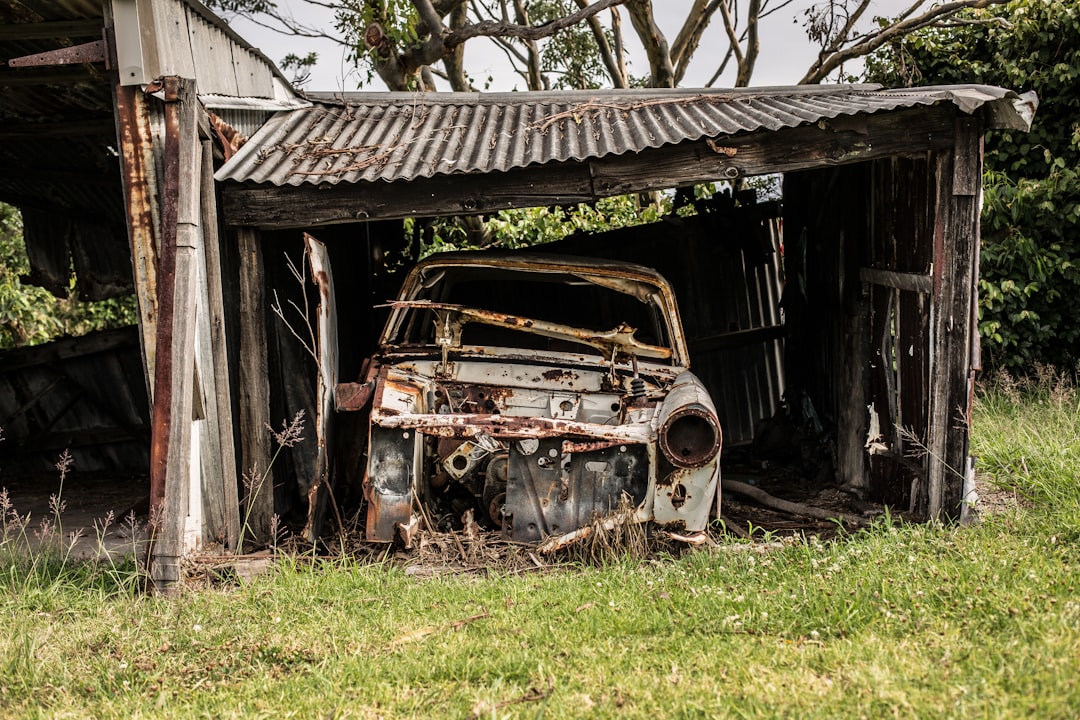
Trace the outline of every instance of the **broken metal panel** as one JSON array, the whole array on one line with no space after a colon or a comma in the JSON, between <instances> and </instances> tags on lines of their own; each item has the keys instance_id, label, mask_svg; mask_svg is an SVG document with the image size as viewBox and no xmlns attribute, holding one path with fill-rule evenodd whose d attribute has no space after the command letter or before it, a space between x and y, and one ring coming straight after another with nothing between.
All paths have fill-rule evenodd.
<instances>
[{"instance_id":1,"label":"broken metal panel","mask_svg":"<svg viewBox=\"0 0 1080 720\"><path fill-rule=\"evenodd\" d=\"M332 489L330 485L330 459L333 454L332 439L334 435L334 391L337 385L338 373L338 348L336 302L333 277L326 246L306 233L304 239L306 252L313 279L319 291L319 303L316 309L316 352L319 369L317 379L315 402L315 427L317 450L313 484L308 493L308 514L303 535L313 543L319 536Z\"/></svg>"},{"instance_id":2,"label":"broken metal panel","mask_svg":"<svg viewBox=\"0 0 1080 720\"><path fill-rule=\"evenodd\" d=\"M565 453L558 439L548 438L532 444L517 442L510 444L503 528L513 541L532 543L582 527L597 517L616 511L625 493L632 507L639 508L646 503L650 481L649 447L641 444L621 444L602 449L576 453Z\"/></svg>"},{"instance_id":3,"label":"broken metal panel","mask_svg":"<svg viewBox=\"0 0 1080 720\"><path fill-rule=\"evenodd\" d=\"M401 430L372 424L370 429L368 469L364 481L365 498L368 502L366 525L366 539L376 542L392 542L397 536L397 525L407 525L412 515L415 475L421 446L418 440L420 434L411 430Z\"/></svg>"}]
</instances>

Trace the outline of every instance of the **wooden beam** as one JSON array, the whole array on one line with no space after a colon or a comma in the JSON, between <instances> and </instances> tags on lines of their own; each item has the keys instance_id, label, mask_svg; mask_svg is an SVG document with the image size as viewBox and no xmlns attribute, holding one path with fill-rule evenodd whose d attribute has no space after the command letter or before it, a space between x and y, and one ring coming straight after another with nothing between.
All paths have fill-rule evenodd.
<instances>
[{"instance_id":1,"label":"wooden beam","mask_svg":"<svg viewBox=\"0 0 1080 720\"><path fill-rule=\"evenodd\" d=\"M133 346L138 343L138 336L134 327L125 327L116 329L101 331L78 337L69 337L54 341L47 344L8 350L0 354L0 374L4 374L28 367L96 354Z\"/></svg>"},{"instance_id":2,"label":"wooden beam","mask_svg":"<svg viewBox=\"0 0 1080 720\"><path fill-rule=\"evenodd\" d=\"M240 529L243 537L262 543L269 540L271 520L274 512L273 498L274 474L270 466L271 446L267 428L270 422L269 399L270 395L267 352L265 270L259 233L254 228L236 228L240 265L239 277L240 299L240 361L239 366L240 428L246 500Z\"/></svg>"},{"instance_id":3,"label":"wooden beam","mask_svg":"<svg viewBox=\"0 0 1080 720\"><path fill-rule=\"evenodd\" d=\"M86 69L86 64L58 69L26 69L10 71L0 71L0 87L29 87L47 85L68 85L89 82L99 82L103 84L108 81L103 75Z\"/></svg>"},{"instance_id":4,"label":"wooden beam","mask_svg":"<svg viewBox=\"0 0 1080 720\"><path fill-rule=\"evenodd\" d=\"M36 184L44 184L53 185L62 183L90 187L118 189L120 181L119 175L112 172L104 172L100 169L92 170L83 170L73 167L69 167L65 169L31 168L24 171L14 168L0 169L0 181L17 181L27 185Z\"/></svg>"},{"instance_id":5,"label":"wooden beam","mask_svg":"<svg viewBox=\"0 0 1080 720\"><path fill-rule=\"evenodd\" d=\"M204 514L207 532L210 538L221 538L226 549L236 551L240 538L240 525L237 470L235 449L231 383L227 351L218 217L213 176L213 146L211 141L204 139L201 143L202 157L201 176L202 236L199 302L204 303L205 312L200 313L200 374L208 431L201 436L204 442L202 475Z\"/></svg>"},{"instance_id":6,"label":"wooden beam","mask_svg":"<svg viewBox=\"0 0 1080 720\"><path fill-rule=\"evenodd\" d=\"M179 582L184 533L190 498L193 397L195 389L196 269L197 250L201 241L199 201L201 150L197 137L198 102L194 82L168 76L165 80L165 143L162 223L163 229L159 291L159 318L151 448L151 513L157 516L150 571L156 591L167 593L175 591Z\"/></svg>"},{"instance_id":7,"label":"wooden beam","mask_svg":"<svg viewBox=\"0 0 1080 720\"><path fill-rule=\"evenodd\" d=\"M227 185L223 188L223 203L226 220L231 225L257 226L264 229L283 229L380 219L493 212L509 208L568 204L589 201L594 198L588 168L580 162L484 175L438 176L406 183L385 183L341 184L328 188L309 186L281 188L271 186Z\"/></svg>"},{"instance_id":8,"label":"wooden beam","mask_svg":"<svg viewBox=\"0 0 1080 720\"><path fill-rule=\"evenodd\" d=\"M954 111L950 108L924 108L867 116L863 123L825 121L821 124L648 149L639 153L481 174L442 176L390 183L378 182L321 186L307 185L278 187L228 183L223 189L225 215L229 224L256 226L265 229L284 229L365 220L495 212L502 209L587 202L608 196L691 185L703 182L861 162L891 156L952 147Z\"/></svg>"},{"instance_id":9,"label":"wooden beam","mask_svg":"<svg viewBox=\"0 0 1080 720\"><path fill-rule=\"evenodd\" d=\"M115 136L115 119L110 115L97 118L88 117L84 120L34 123L25 122L17 123L6 123L0 126L0 140L52 138L58 137L75 136L107 135L111 138Z\"/></svg>"},{"instance_id":10,"label":"wooden beam","mask_svg":"<svg viewBox=\"0 0 1080 720\"><path fill-rule=\"evenodd\" d=\"M892 271L863 267L859 269L860 280L865 283L879 285L915 293L928 294L933 291L933 276L927 275Z\"/></svg>"},{"instance_id":11,"label":"wooden beam","mask_svg":"<svg viewBox=\"0 0 1080 720\"><path fill-rule=\"evenodd\" d=\"M727 349L745 347L785 337L786 329L785 325L770 325L756 328L728 332L694 339L689 342L691 354L704 353Z\"/></svg>"},{"instance_id":12,"label":"wooden beam","mask_svg":"<svg viewBox=\"0 0 1080 720\"><path fill-rule=\"evenodd\" d=\"M692 185L704 182L782 172L790 172L862 162L894 155L903 155L952 146L952 110L944 108L924 108L865 117L865 123L826 121L820 124L693 142L645 150L639 153L590 160L597 195L605 196Z\"/></svg>"},{"instance_id":13,"label":"wooden beam","mask_svg":"<svg viewBox=\"0 0 1080 720\"><path fill-rule=\"evenodd\" d=\"M53 21L18 23L0 25L0 42L52 39L62 39L96 37L100 37L104 28L104 18L93 18L84 20Z\"/></svg>"},{"instance_id":14,"label":"wooden beam","mask_svg":"<svg viewBox=\"0 0 1080 720\"><path fill-rule=\"evenodd\" d=\"M150 426L136 426L127 428L111 427L69 431L53 431L46 434L38 434L30 441L17 445L10 443L11 447L0 451L0 458L15 457L32 453L41 453L118 443L137 442L144 447L150 433Z\"/></svg>"}]
</instances>

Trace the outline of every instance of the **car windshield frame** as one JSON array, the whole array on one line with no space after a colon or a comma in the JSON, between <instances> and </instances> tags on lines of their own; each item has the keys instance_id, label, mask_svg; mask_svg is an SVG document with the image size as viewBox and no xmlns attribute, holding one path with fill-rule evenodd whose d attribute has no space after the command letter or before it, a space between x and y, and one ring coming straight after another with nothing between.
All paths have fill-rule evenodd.
<instances>
[{"instance_id":1,"label":"car windshield frame","mask_svg":"<svg viewBox=\"0 0 1080 720\"><path fill-rule=\"evenodd\" d=\"M475 315L511 316L506 325L526 336L560 337L579 346L569 352L606 355L639 356L656 363L687 366L685 342L672 289L666 280L650 269L634 265L572 258L547 259L523 258L489 260L457 257L441 261L436 258L418 264L407 276L397 301L389 303L392 309L379 341L384 352L437 351L448 339L416 342L417 325L425 302L448 307L459 317L453 308L464 308L465 322L497 324ZM582 323L575 314L570 323L554 322L536 312L526 314L508 313L485 306L485 302L447 303L447 283L452 292L456 283L475 283L494 278L502 282L509 278L551 286L551 290L578 286L609 291L623 307L637 307L633 302L640 303L637 320L645 313L652 327L633 327L621 319L605 323ZM465 341L454 346L454 352L465 352L471 347L520 348L518 343L474 343ZM521 349L537 349L522 341ZM662 357L656 351L661 348L668 357ZM531 321L542 327L533 330ZM548 326L557 325L553 333ZM580 334L589 338L582 342ZM586 309L581 317L588 318ZM460 342L459 327L456 337Z\"/></svg>"}]
</instances>

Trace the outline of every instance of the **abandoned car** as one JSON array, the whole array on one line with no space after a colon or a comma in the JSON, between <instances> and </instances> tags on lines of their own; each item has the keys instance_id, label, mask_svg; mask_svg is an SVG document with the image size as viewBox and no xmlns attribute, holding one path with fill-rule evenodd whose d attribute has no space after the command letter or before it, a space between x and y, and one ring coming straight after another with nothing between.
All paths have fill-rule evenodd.
<instances>
[{"instance_id":1,"label":"abandoned car","mask_svg":"<svg viewBox=\"0 0 1080 720\"><path fill-rule=\"evenodd\" d=\"M354 398L339 398L339 409L371 408L364 492L368 505L365 534L370 541L390 542L420 517L442 530L459 528L469 519L514 541L532 543L569 535L622 506L634 522L652 522L675 533L697 534L704 530L718 499L721 428L712 401L702 383L688 369L687 350L672 287L652 269L627 263L551 255L503 253L443 253L421 262L408 274L361 383L353 384Z\"/></svg>"}]
</instances>

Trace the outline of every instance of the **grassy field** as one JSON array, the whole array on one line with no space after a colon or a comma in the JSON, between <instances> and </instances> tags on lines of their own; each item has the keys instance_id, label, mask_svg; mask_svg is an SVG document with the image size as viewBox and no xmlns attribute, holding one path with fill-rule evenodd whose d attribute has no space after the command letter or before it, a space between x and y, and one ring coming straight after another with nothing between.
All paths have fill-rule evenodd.
<instances>
[{"instance_id":1,"label":"grassy field","mask_svg":"<svg viewBox=\"0 0 1080 720\"><path fill-rule=\"evenodd\" d=\"M359 565L346 560L286 563L250 584L184 594L176 599L146 597L135 591L131 567L78 565L0 554L0 715L14 717L269 717L441 718L714 717L880 718L991 717L1076 718L1080 714L1080 405L1073 389L1051 377L1028 388L1000 382L979 397L975 450L982 470L1021 501L971 527L908 526L885 519L869 530L825 543L810 540L698 552L678 559L617 561L605 567L572 567L550 572L417 580L392 565Z\"/></svg>"}]
</instances>

